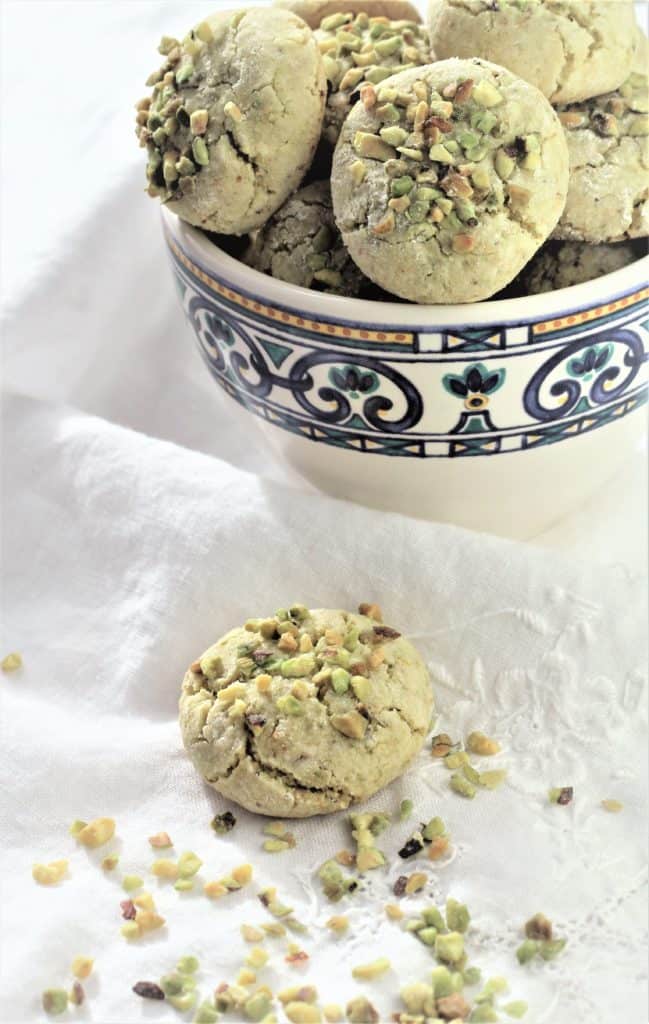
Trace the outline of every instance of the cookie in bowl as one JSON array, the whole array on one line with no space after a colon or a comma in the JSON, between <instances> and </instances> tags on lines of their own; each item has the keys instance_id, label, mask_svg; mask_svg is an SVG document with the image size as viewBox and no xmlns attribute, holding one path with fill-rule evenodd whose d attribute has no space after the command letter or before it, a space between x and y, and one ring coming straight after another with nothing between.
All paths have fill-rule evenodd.
<instances>
[{"instance_id":1,"label":"cookie in bowl","mask_svg":"<svg viewBox=\"0 0 649 1024\"><path fill-rule=\"evenodd\" d=\"M427 670L419 653L397 630L382 623L376 605L361 605L358 614L328 609L311 610L297 604L265 619L255 619L230 631L193 663L184 679L180 701L180 724L185 747L202 777L220 793L252 811L272 816L303 817L339 810L366 799L400 775L423 744L432 713L433 695Z\"/></svg>"}]
</instances>

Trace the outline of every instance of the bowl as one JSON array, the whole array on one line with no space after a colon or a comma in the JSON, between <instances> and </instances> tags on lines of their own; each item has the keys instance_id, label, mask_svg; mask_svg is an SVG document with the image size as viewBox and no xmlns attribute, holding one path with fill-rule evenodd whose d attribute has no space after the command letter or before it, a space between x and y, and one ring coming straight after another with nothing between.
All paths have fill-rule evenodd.
<instances>
[{"instance_id":1,"label":"bowl","mask_svg":"<svg viewBox=\"0 0 649 1024\"><path fill-rule=\"evenodd\" d=\"M530 538L575 509L615 474L644 430L648 385L648 257L593 281L547 294L453 306L431 306L360 300L316 292L273 279L232 258L201 232L162 208L163 228L182 305L205 363L219 389L261 425L268 442L299 474L327 493L367 505L517 538Z\"/></svg>"}]
</instances>

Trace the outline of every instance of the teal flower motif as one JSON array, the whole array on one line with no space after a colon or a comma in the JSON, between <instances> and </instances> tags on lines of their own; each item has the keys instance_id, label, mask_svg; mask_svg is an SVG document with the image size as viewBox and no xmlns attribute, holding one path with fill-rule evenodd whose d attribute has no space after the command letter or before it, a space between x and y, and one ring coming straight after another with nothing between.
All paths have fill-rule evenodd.
<instances>
[{"instance_id":1,"label":"teal flower motif","mask_svg":"<svg viewBox=\"0 0 649 1024\"><path fill-rule=\"evenodd\" d=\"M334 367L329 371L328 378L331 384L339 391L347 394L354 399L364 395L369 395L379 388L379 378L373 371L362 371L352 366L345 366L341 368Z\"/></svg>"},{"instance_id":2,"label":"teal flower motif","mask_svg":"<svg viewBox=\"0 0 649 1024\"><path fill-rule=\"evenodd\" d=\"M593 378L594 374L603 368L611 359L613 352L613 346L610 344L599 346L593 346L578 357L569 360L566 368L569 375L576 378L580 378L584 381L589 381Z\"/></svg>"},{"instance_id":3,"label":"teal flower motif","mask_svg":"<svg viewBox=\"0 0 649 1024\"><path fill-rule=\"evenodd\" d=\"M443 386L448 393L456 397L464 398L466 409L479 410L487 407L489 403L488 395L492 394L502 386L507 372L504 368L498 369L492 371L481 362L468 367L462 375L447 374L443 378Z\"/></svg>"}]
</instances>

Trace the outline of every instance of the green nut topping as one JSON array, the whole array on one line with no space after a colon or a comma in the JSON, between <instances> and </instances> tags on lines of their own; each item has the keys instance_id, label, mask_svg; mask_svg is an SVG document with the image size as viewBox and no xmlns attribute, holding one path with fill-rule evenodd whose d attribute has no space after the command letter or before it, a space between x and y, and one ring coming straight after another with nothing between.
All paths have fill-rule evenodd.
<instances>
[{"instance_id":1,"label":"green nut topping","mask_svg":"<svg viewBox=\"0 0 649 1024\"><path fill-rule=\"evenodd\" d=\"M194 876L199 870L203 862L196 854L190 851L186 851L181 854L177 862L179 879L188 879Z\"/></svg>"},{"instance_id":2,"label":"green nut topping","mask_svg":"<svg viewBox=\"0 0 649 1024\"><path fill-rule=\"evenodd\" d=\"M464 939L462 934L458 932L450 932L446 934L438 934L435 943L435 953L438 959L444 962L453 964L459 962L462 958L464 954Z\"/></svg>"},{"instance_id":3,"label":"green nut topping","mask_svg":"<svg viewBox=\"0 0 649 1024\"><path fill-rule=\"evenodd\" d=\"M470 915L466 905L460 903L452 898L448 898L446 905L446 921L448 928L452 931L463 933L466 932L470 922Z\"/></svg>"},{"instance_id":4,"label":"green nut topping","mask_svg":"<svg viewBox=\"0 0 649 1024\"><path fill-rule=\"evenodd\" d=\"M316 669L316 659L314 653L306 653L293 658L282 661L280 670L282 675L288 678L298 678L312 675Z\"/></svg>"},{"instance_id":5,"label":"green nut topping","mask_svg":"<svg viewBox=\"0 0 649 1024\"><path fill-rule=\"evenodd\" d=\"M180 958L177 965L177 970L182 974L193 974L198 971L200 964L198 959L195 956L187 955Z\"/></svg>"},{"instance_id":6,"label":"green nut topping","mask_svg":"<svg viewBox=\"0 0 649 1024\"><path fill-rule=\"evenodd\" d=\"M290 694L286 694L277 698L276 703L277 708L283 713L290 716L302 716L305 712L305 708L303 702Z\"/></svg>"},{"instance_id":7,"label":"green nut topping","mask_svg":"<svg viewBox=\"0 0 649 1024\"><path fill-rule=\"evenodd\" d=\"M51 1015L59 1015L65 1012L68 1006L68 993L63 989L54 988L45 990L42 995L42 1005L45 1012Z\"/></svg>"}]
</instances>

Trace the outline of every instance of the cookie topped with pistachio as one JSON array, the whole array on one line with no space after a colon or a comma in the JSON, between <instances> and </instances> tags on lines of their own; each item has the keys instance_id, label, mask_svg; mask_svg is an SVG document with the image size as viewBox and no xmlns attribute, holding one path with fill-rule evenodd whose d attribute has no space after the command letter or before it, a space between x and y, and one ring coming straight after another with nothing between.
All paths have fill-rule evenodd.
<instances>
[{"instance_id":1,"label":"cookie topped with pistachio","mask_svg":"<svg viewBox=\"0 0 649 1024\"><path fill-rule=\"evenodd\" d=\"M335 13L350 13L354 15L364 12L371 16L384 16L393 20L406 20L421 23L421 16L417 8L408 0L274 0L275 6L290 10L299 16L313 29L318 28L323 18Z\"/></svg>"},{"instance_id":2,"label":"cookie topped with pistachio","mask_svg":"<svg viewBox=\"0 0 649 1024\"><path fill-rule=\"evenodd\" d=\"M354 14L348 11L330 14L323 18L315 33L321 53L329 89L325 113L323 135L332 145L336 144L343 123L351 108L358 98L362 83L377 84L397 71L429 63L432 58L427 30L423 26L412 20L391 20L385 16L373 16L364 11Z\"/></svg>"},{"instance_id":3,"label":"cookie topped with pistachio","mask_svg":"<svg viewBox=\"0 0 649 1024\"><path fill-rule=\"evenodd\" d=\"M278 279L316 290L351 296L357 296L368 282L352 260L343 243L333 216L329 182L321 180L298 190L255 235L243 259L247 264Z\"/></svg>"},{"instance_id":4,"label":"cookie topped with pistachio","mask_svg":"<svg viewBox=\"0 0 649 1024\"><path fill-rule=\"evenodd\" d=\"M349 252L365 274L381 286L411 301L434 303L467 302L487 298L511 281L552 231L562 211L568 187L568 153L562 126L550 105L536 89L502 68L483 61L453 59L399 73L379 84L363 83L360 99L346 121L333 160L332 189L335 217Z\"/></svg>"},{"instance_id":5,"label":"cookie topped with pistachio","mask_svg":"<svg viewBox=\"0 0 649 1024\"><path fill-rule=\"evenodd\" d=\"M581 100L619 87L633 58L635 17L632 0L429 0L428 17L432 47L439 58L460 57L479 57L504 66L535 86L555 104Z\"/></svg>"},{"instance_id":6,"label":"cookie topped with pistachio","mask_svg":"<svg viewBox=\"0 0 649 1024\"><path fill-rule=\"evenodd\" d=\"M148 191L186 221L222 234L240 234L261 226L299 184L309 166L320 135L326 88L321 56L311 31L298 16L278 8L256 8L214 15L199 24L181 40L165 36L158 47L165 61L147 80L153 92L137 104L137 135L147 154Z\"/></svg>"},{"instance_id":7,"label":"cookie topped with pistachio","mask_svg":"<svg viewBox=\"0 0 649 1024\"><path fill-rule=\"evenodd\" d=\"M581 103L558 108L558 116L565 130L570 160L570 182L565 210L552 237L596 243L615 241L649 235L649 81L646 74L633 72L618 90Z\"/></svg>"},{"instance_id":8,"label":"cookie topped with pistachio","mask_svg":"<svg viewBox=\"0 0 649 1024\"><path fill-rule=\"evenodd\" d=\"M252 811L268 815L303 817L338 810L367 798L402 773L424 742L434 702L427 670L418 652L396 629L384 624L377 605L361 605L357 613L292 605L266 618L252 619L229 632L191 665L184 679L180 701L180 724L185 747L202 777L219 792Z\"/></svg>"}]
</instances>

